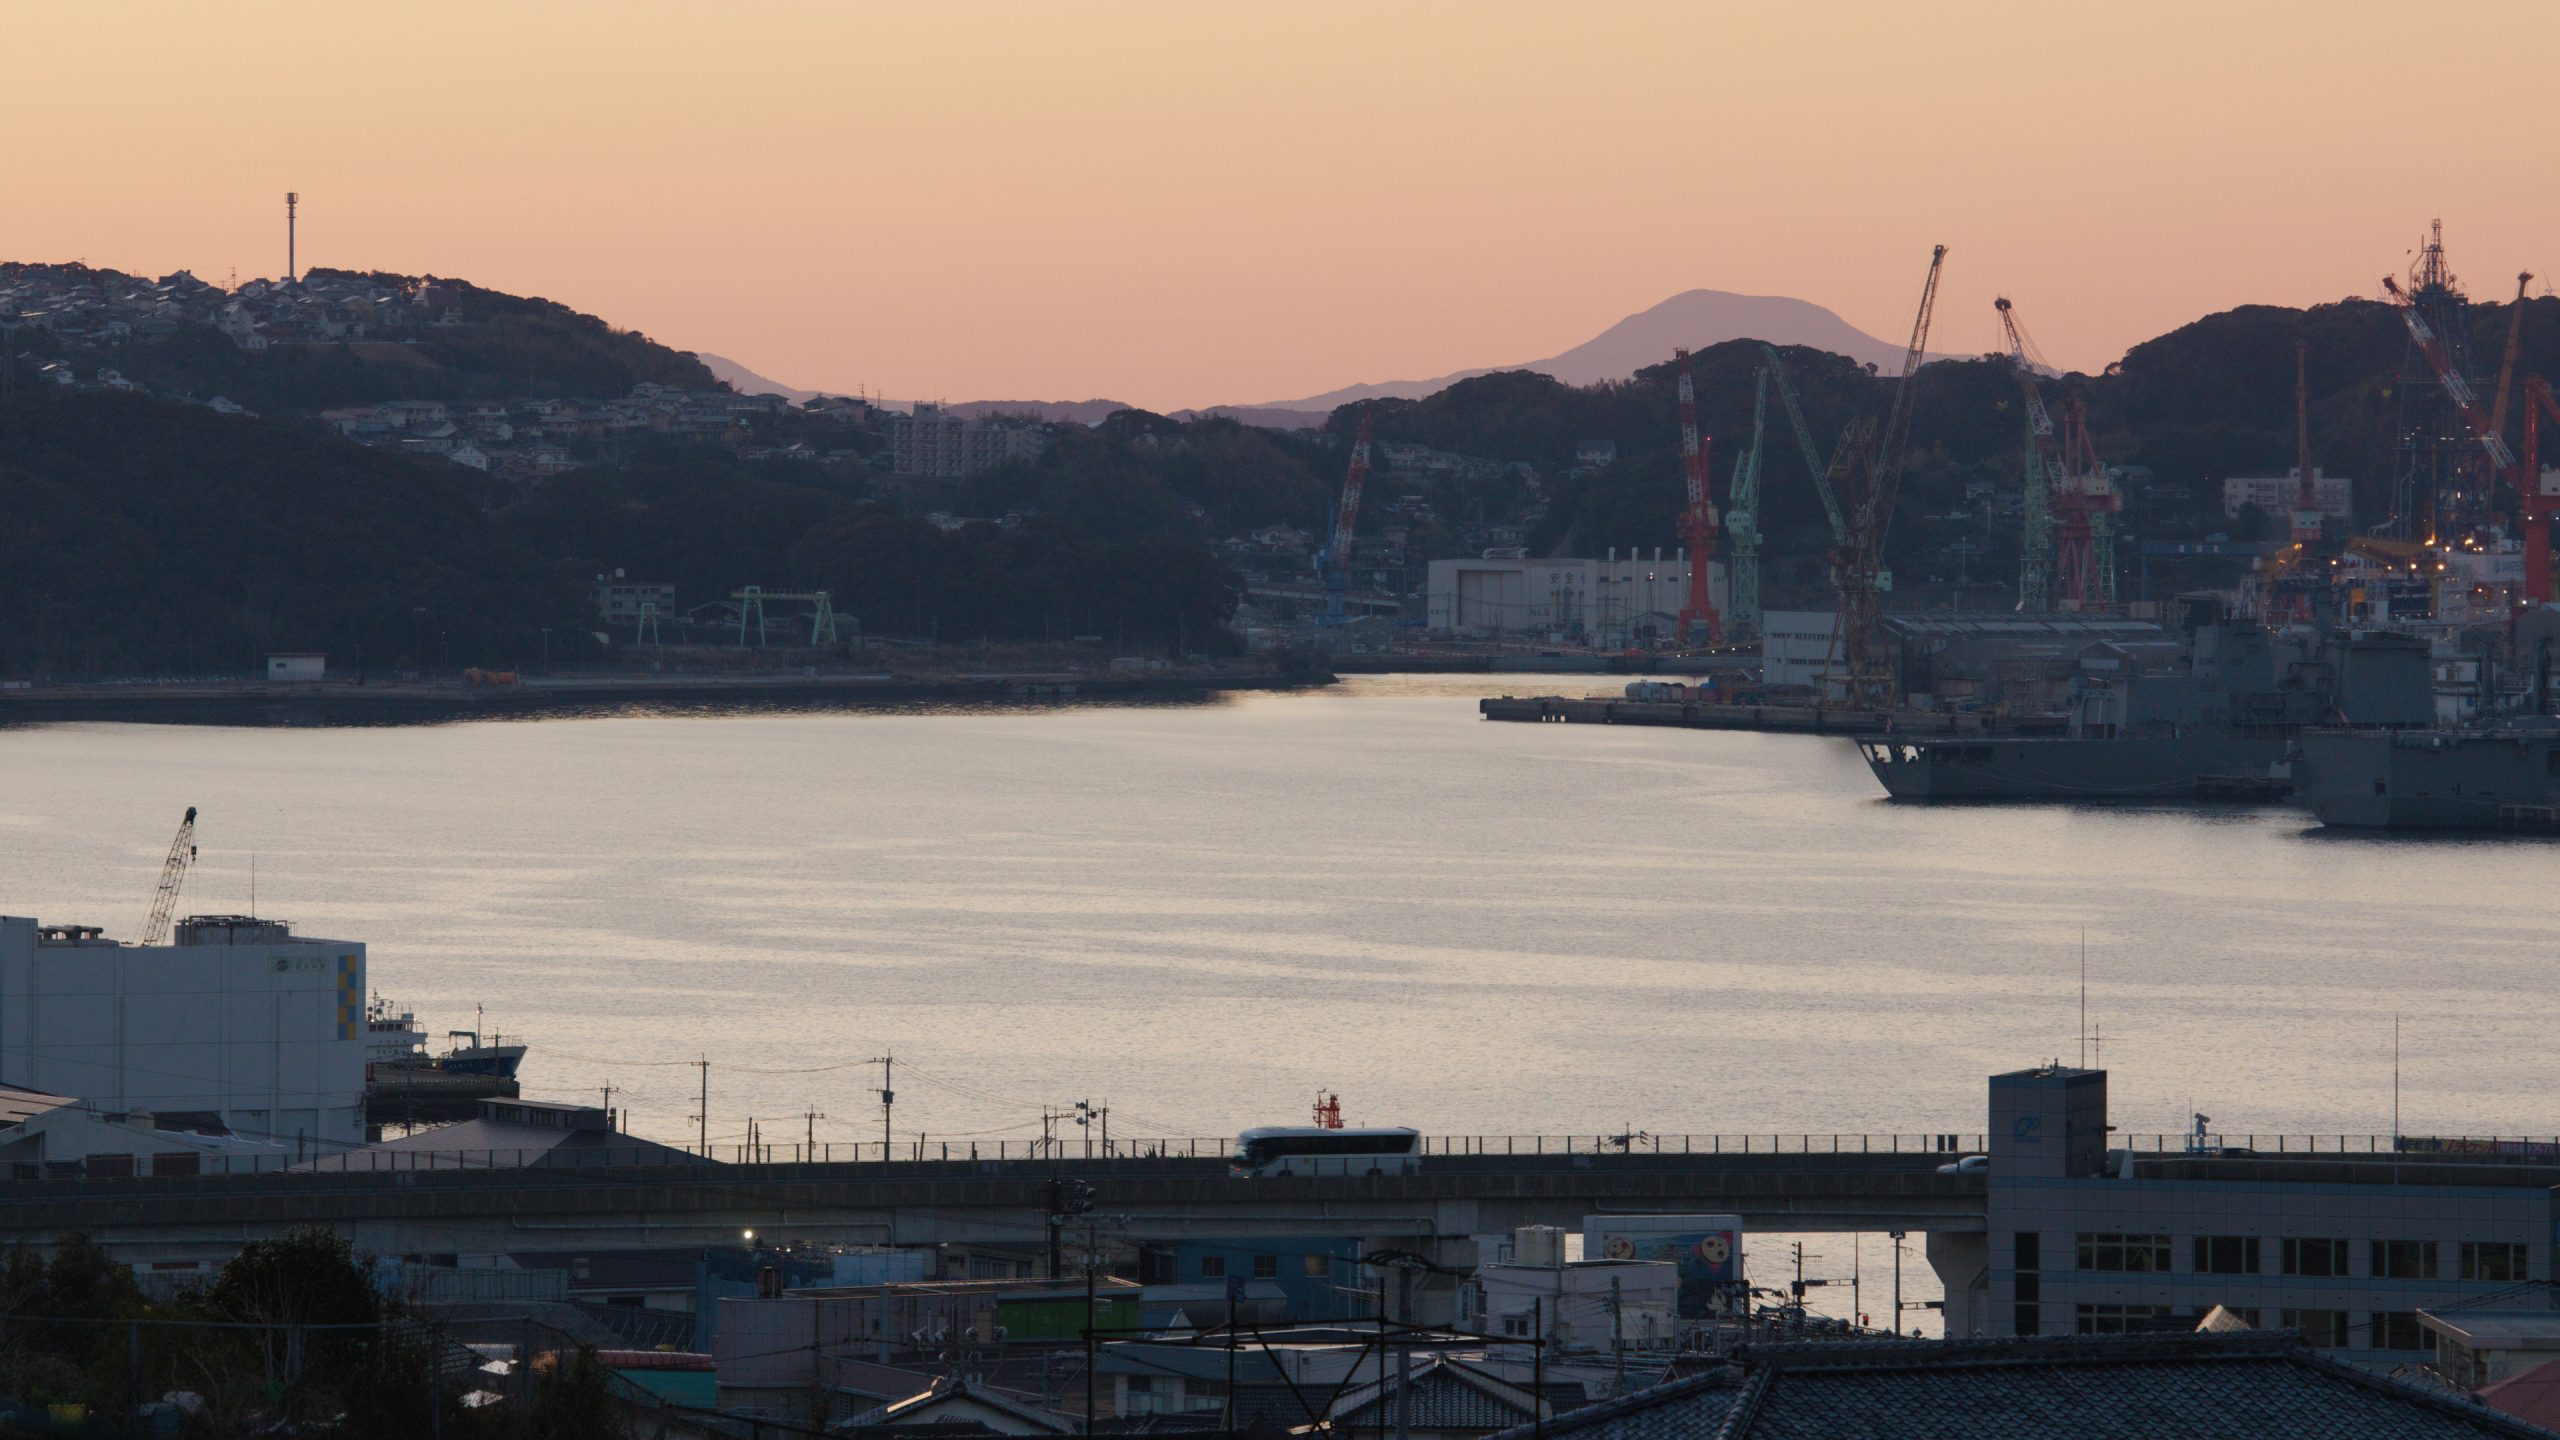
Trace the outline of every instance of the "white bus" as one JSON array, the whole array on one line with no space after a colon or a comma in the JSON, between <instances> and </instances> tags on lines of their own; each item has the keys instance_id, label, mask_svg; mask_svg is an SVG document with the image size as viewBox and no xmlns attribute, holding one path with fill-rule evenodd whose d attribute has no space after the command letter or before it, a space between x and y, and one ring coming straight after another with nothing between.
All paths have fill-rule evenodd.
<instances>
[{"instance_id":1,"label":"white bus","mask_svg":"<svg viewBox=\"0 0 2560 1440\"><path fill-rule=\"evenodd\" d=\"M1256 1127L1238 1135L1230 1170L1238 1179L1325 1175L1405 1175L1418 1171L1421 1151L1420 1132L1409 1128L1334 1129L1310 1127Z\"/></svg>"}]
</instances>

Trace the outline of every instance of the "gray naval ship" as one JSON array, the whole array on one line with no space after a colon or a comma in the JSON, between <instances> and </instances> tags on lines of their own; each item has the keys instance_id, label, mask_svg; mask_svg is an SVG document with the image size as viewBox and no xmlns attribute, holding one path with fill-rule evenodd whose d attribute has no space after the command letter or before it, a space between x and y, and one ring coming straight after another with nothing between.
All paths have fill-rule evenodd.
<instances>
[{"instance_id":1,"label":"gray naval ship","mask_svg":"<svg viewBox=\"0 0 2560 1440\"><path fill-rule=\"evenodd\" d=\"M2414 830L2496 830L2560 834L2560 720L2526 716L2493 726L2426 732L2335 729L2307 730L2300 739L2303 758L2300 797L2326 827Z\"/></svg>"},{"instance_id":2,"label":"gray naval ship","mask_svg":"<svg viewBox=\"0 0 2560 1440\"><path fill-rule=\"evenodd\" d=\"M1895 800L2075 800L2279 799L2293 789L2290 760L2296 740L2312 726L2341 723L2394 729L2432 723L2433 674L2425 642L2397 634L2275 636L2256 624L2222 622L2195 628L2185 669L2165 673L2087 677L2076 690L2065 733L2049 736L1860 737L1858 742L1878 780Z\"/></svg>"},{"instance_id":3,"label":"gray naval ship","mask_svg":"<svg viewBox=\"0 0 2560 1440\"><path fill-rule=\"evenodd\" d=\"M2368 728L2311 729L2301 735L2300 797L2327 827L2405 830L2493 830L2560 835L2560 719L2554 719L2555 662L2560 660L2560 619L2540 610L2518 619L2516 648L2530 658L2530 683L2503 714L2494 710L2484 722L2454 729L2414 733Z\"/></svg>"}]
</instances>

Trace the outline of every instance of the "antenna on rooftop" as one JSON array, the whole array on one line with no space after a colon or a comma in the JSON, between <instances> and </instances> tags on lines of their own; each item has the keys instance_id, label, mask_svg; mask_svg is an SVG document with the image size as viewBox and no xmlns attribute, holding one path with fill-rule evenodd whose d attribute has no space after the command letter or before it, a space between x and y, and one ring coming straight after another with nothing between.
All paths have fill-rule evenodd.
<instances>
[{"instance_id":1,"label":"antenna on rooftop","mask_svg":"<svg viewBox=\"0 0 2560 1440\"><path fill-rule=\"evenodd\" d=\"M298 192L288 192L286 198L288 225L288 263L286 277L287 283L294 283L297 277L296 236L296 216L298 204Z\"/></svg>"},{"instance_id":2,"label":"antenna on rooftop","mask_svg":"<svg viewBox=\"0 0 2560 1440\"><path fill-rule=\"evenodd\" d=\"M2080 1068L2087 1069L2089 1060L2089 1032L2087 1008L2087 956L2086 933L2085 928L2081 931L2080 954Z\"/></svg>"}]
</instances>

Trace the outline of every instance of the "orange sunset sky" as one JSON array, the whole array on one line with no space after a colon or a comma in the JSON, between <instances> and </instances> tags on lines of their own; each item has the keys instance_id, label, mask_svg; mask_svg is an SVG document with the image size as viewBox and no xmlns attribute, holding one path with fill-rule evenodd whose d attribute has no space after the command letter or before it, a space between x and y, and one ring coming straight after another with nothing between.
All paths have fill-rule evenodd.
<instances>
[{"instance_id":1,"label":"orange sunset sky","mask_svg":"<svg viewBox=\"0 0 2560 1440\"><path fill-rule=\"evenodd\" d=\"M1261 401L1548 355L1688 287L1798 296L1899 340L1933 241L1951 246L1934 350L1994 348L1993 294L2010 293L2052 360L2095 369L2138 340L2222 307L2371 295L2435 215L2473 292L2495 299L2522 269L2560 274L2553 103L2537 79L2560 40L2560 4L2503 4L1352 4L477 4L10 5L9 148L0 257L249 278L283 270L282 193L301 191L303 263L446 274L557 300L794 384L902 397L1116 399L1158 408Z\"/></svg>"}]
</instances>

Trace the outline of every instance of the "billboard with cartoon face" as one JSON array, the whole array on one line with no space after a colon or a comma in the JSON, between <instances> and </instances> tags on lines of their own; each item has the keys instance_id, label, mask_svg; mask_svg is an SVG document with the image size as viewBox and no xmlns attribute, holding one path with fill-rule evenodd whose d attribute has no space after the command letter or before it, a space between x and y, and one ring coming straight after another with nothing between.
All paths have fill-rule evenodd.
<instances>
[{"instance_id":1,"label":"billboard with cartoon face","mask_svg":"<svg viewBox=\"0 0 2560 1440\"><path fill-rule=\"evenodd\" d=\"M1678 1276L1678 1315L1683 1319L1705 1319L1737 1311L1747 1303L1741 1246L1743 1229L1740 1218L1733 1215L1631 1215L1585 1217L1583 1254L1586 1260L1636 1260L1674 1263Z\"/></svg>"}]
</instances>

